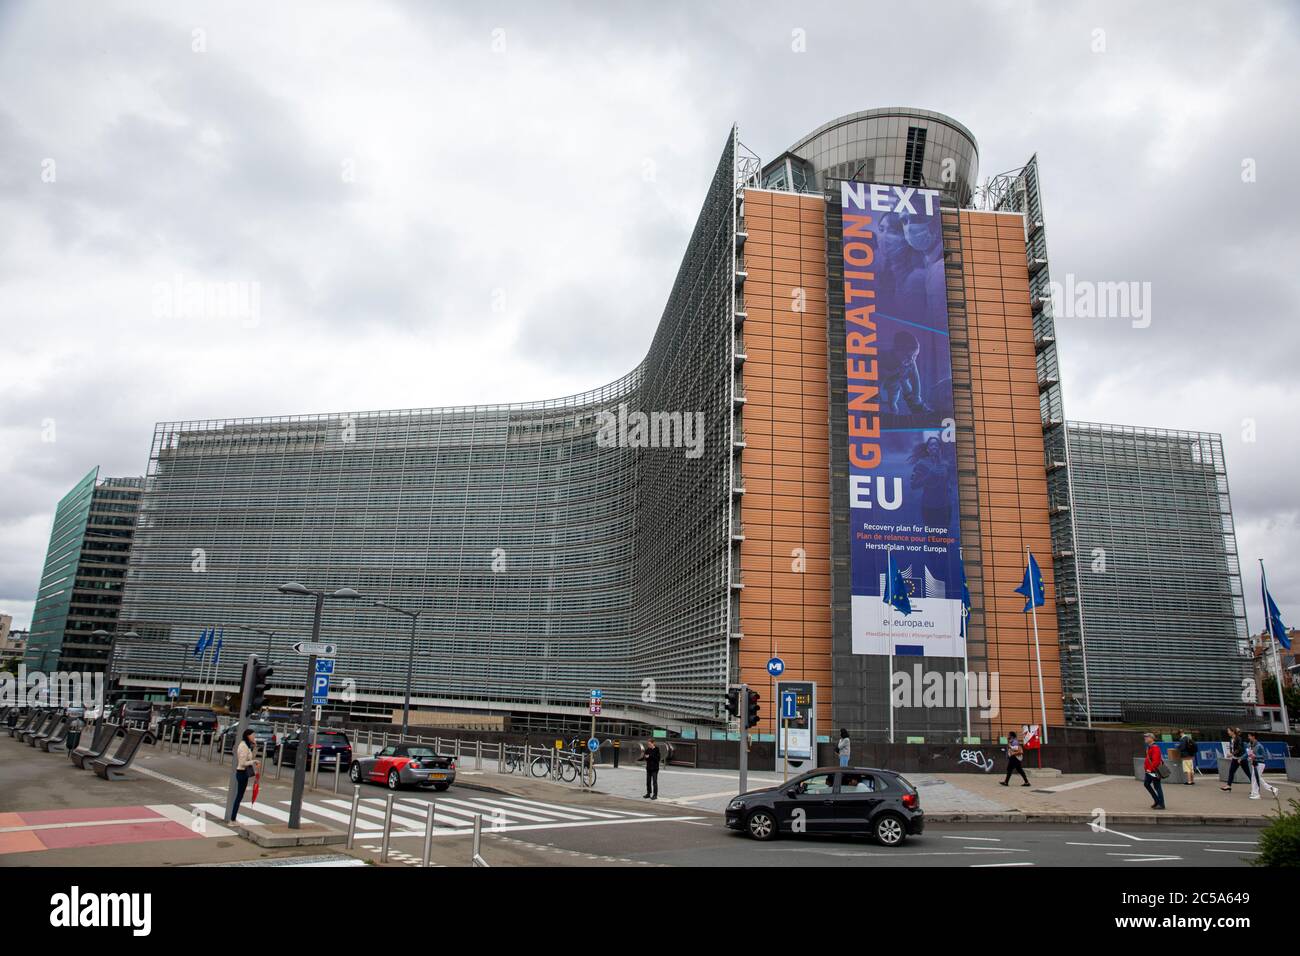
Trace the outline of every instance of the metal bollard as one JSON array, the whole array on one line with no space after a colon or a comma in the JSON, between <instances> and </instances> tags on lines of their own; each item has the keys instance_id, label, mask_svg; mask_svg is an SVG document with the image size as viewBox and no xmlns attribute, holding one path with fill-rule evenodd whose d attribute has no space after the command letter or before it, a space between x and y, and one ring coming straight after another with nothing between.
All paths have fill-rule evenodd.
<instances>
[{"instance_id":1,"label":"metal bollard","mask_svg":"<svg viewBox=\"0 0 1300 956\"><path fill-rule=\"evenodd\" d=\"M336 755L335 761L334 776L333 793L337 796L339 785L340 777L341 759L341 755Z\"/></svg>"},{"instance_id":2,"label":"metal bollard","mask_svg":"<svg viewBox=\"0 0 1300 956\"><path fill-rule=\"evenodd\" d=\"M280 743L277 746L276 771L276 781L281 778L284 747Z\"/></svg>"},{"instance_id":3,"label":"metal bollard","mask_svg":"<svg viewBox=\"0 0 1300 956\"><path fill-rule=\"evenodd\" d=\"M351 807L350 809L346 848L352 849L354 844L360 798L360 785L355 785Z\"/></svg>"},{"instance_id":4,"label":"metal bollard","mask_svg":"<svg viewBox=\"0 0 1300 956\"><path fill-rule=\"evenodd\" d=\"M317 789L320 758L320 750L317 749L312 752L311 780L310 785L311 789Z\"/></svg>"},{"instance_id":5,"label":"metal bollard","mask_svg":"<svg viewBox=\"0 0 1300 956\"><path fill-rule=\"evenodd\" d=\"M482 770L482 740L475 740L475 768L478 772Z\"/></svg>"},{"instance_id":6,"label":"metal bollard","mask_svg":"<svg viewBox=\"0 0 1300 956\"><path fill-rule=\"evenodd\" d=\"M497 754L498 758L497 769L497 773L504 773L505 767L505 745L503 740L497 744Z\"/></svg>"},{"instance_id":7,"label":"metal bollard","mask_svg":"<svg viewBox=\"0 0 1300 956\"><path fill-rule=\"evenodd\" d=\"M384 828L382 841L381 858L381 862L385 863L388 861L389 853L394 795L390 792L386 797L384 821Z\"/></svg>"},{"instance_id":8,"label":"metal bollard","mask_svg":"<svg viewBox=\"0 0 1300 956\"><path fill-rule=\"evenodd\" d=\"M426 826L422 862L422 866L426 868L430 867L435 814L435 802L431 799L427 805L426 818Z\"/></svg>"},{"instance_id":9,"label":"metal bollard","mask_svg":"<svg viewBox=\"0 0 1300 956\"><path fill-rule=\"evenodd\" d=\"M472 853L471 862L473 867L488 867L487 863L480 854L482 814L474 814L474 820Z\"/></svg>"}]
</instances>

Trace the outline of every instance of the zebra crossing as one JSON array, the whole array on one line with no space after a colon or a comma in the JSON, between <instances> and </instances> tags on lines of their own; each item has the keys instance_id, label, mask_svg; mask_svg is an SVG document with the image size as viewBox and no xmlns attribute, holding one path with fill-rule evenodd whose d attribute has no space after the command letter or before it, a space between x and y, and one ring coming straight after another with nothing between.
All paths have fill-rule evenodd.
<instances>
[{"instance_id":1,"label":"zebra crossing","mask_svg":"<svg viewBox=\"0 0 1300 956\"><path fill-rule=\"evenodd\" d=\"M464 795L440 795L433 799L396 798L393 805L391 838L425 836L427 808L432 803L434 807L434 838L461 835L472 831L475 817L481 815L483 832L498 833L566 828L699 820L700 816L664 816L622 809L595 808L553 803L512 796L491 796L475 793ZM303 819L345 829L349 822L352 803L350 799L329 797L309 797L302 802ZM272 801L264 800L254 804L244 801L238 814L242 822L260 824L289 822L289 800ZM385 797L369 797L359 801L357 815L357 836L366 838L382 834L385 815ZM224 816L224 807L214 802L199 801L188 805L191 812L219 820Z\"/></svg>"}]
</instances>

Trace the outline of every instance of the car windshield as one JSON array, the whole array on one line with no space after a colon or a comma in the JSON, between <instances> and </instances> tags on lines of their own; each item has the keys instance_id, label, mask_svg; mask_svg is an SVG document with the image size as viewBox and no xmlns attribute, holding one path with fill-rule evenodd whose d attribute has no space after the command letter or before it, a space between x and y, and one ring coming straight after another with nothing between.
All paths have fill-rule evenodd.
<instances>
[{"instance_id":1,"label":"car windshield","mask_svg":"<svg viewBox=\"0 0 1300 956\"><path fill-rule=\"evenodd\" d=\"M432 749L423 747L412 747L407 749L407 755L414 758L431 758L437 756Z\"/></svg>"},{"instance_id":2,"label":"car windshield","mask_svg":"<svg viewBox=\"0 0 1300 956\"><path fill-rule=\"evenodd\" d=\"M318 742L323 746L340 746L344 747L348 746L348 739L344 734L336 732L323 732L318 735Z\"/></svg>"},{"instance_id":3,"label":"car windshield","mask_svg":"<svg viewBox=\"0 0 1300 956\"><path fill-rule=\"evenodd\" d=\"M183 714L187 719L208 720L215 720L215 712L208 710L198 710L190 709Z\"/></svg>"}]
</instances>

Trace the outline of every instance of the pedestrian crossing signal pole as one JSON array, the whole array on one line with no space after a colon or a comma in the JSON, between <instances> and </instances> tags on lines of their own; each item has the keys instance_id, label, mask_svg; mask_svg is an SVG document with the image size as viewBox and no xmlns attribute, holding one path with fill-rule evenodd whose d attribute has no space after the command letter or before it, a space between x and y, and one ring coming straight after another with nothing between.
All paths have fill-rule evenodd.
<instances>
[{"instance_id":1,"label":"pedestrian crossing signal pole","mask_svg":"<svg viewBox=\"0 0 1300 956\"><path fill-rule=\"evenodd\" d=\"M256 655L250 654L246 663L243 676L240 711L239 718L235 728L235 735L232 745L232 760L227 792L224 819L228 823L232 816L237 785L238 745L242 741L244 732L248 724L249 703L259 660Z\"/></svg>"},{"instance_id":2,"label":"pedestrian crossing signal pole","mask_svg":"<svg viewBox=\"0 0 1300 956\"><path fill-rule=\"evenodd\" d=\"M749 685L741 683L739 690L738 698L739 704L737 717L740 730L739 771L739 792L743 795L747 790L747 737L748 733L747 720L747 709L749 697Z\"/></svg>"}]
</instances>

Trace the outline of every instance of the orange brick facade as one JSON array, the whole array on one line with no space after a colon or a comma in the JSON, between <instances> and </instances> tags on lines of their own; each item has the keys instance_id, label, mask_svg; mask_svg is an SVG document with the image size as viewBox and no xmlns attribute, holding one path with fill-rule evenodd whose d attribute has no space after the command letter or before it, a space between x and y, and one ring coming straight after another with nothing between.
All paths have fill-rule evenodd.
<instances>
[{"instance_id":1,"label":"orange brick facade","mask_svg":"<svg viewBox=\"0 0 1300 956\"><path fill-rule=\"evenodd\" d=\"M760 690L764 700L762 734L775 732L774 680L766 672L767 659L778 655L787 663L784 679L817 681L819 734L832 734L832 642L830 537L829 448L825 203L820 196L745 190L743 369L745 446L740 469L745 491L741 499L740 680ZM992 722L974 721L973 732L986 738L1040 720L1031 623L1015 590L1023 574L1026 547L1034 550L1044 574L1049 602L1037 612L1049 725L1063 723L1046 480L1022 217L1015 215L948 210L949 292L959 322L964 299L968 352L954 324L954 384L970 386L968 412L958 411L963 545L973 603L969 643L970 669L999 672L1002 713Z\"/></svg>"}]
</instances>

